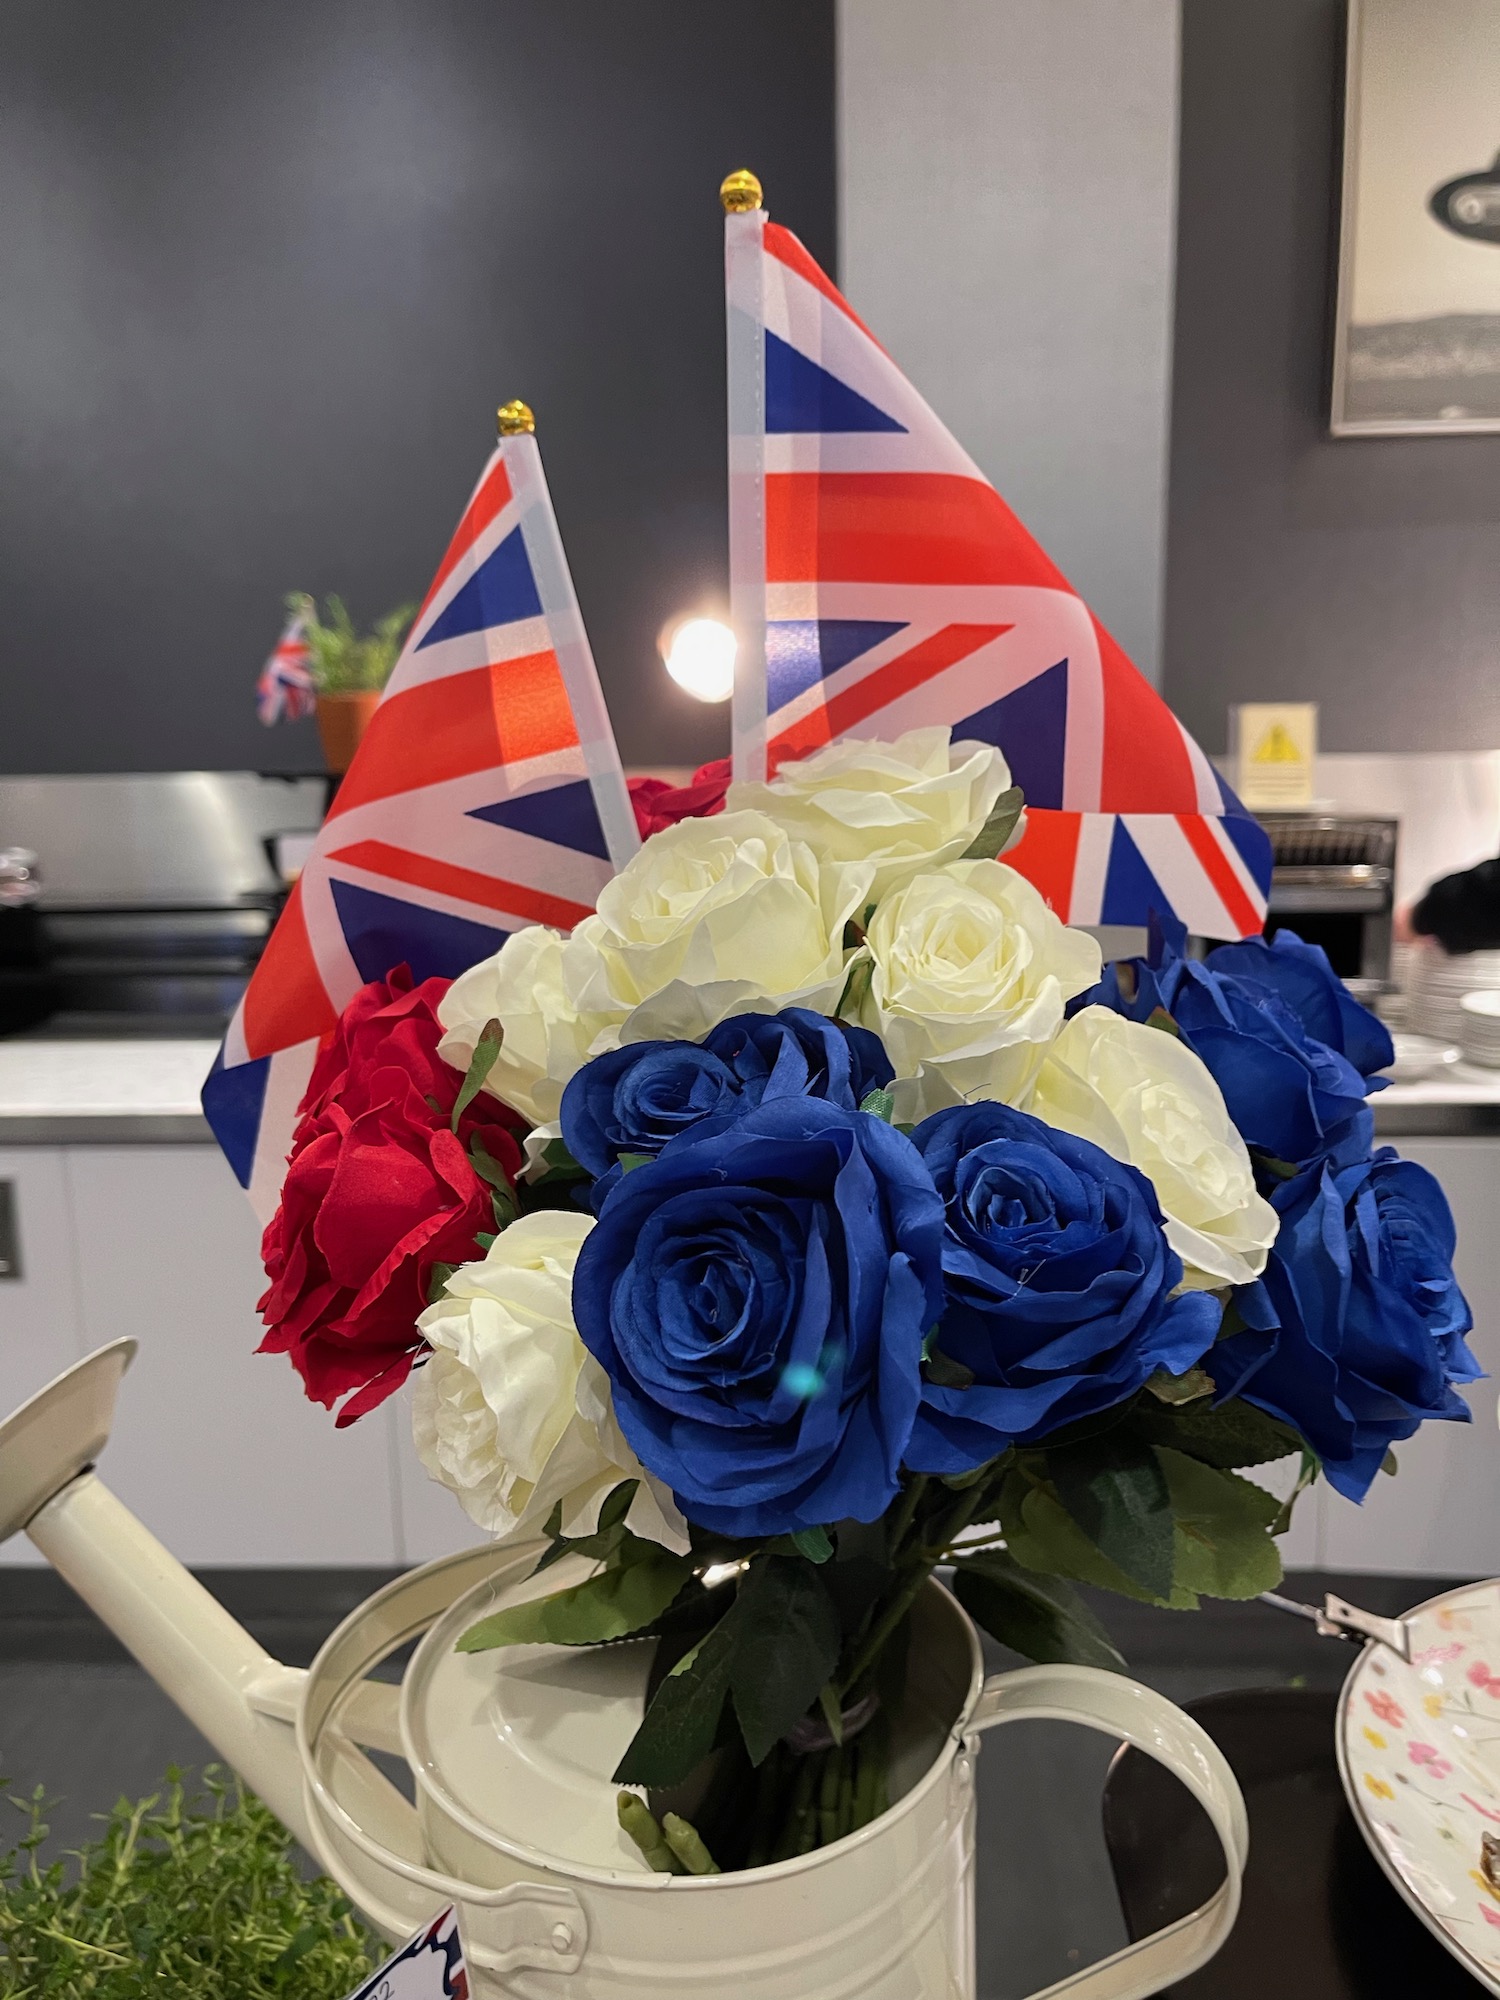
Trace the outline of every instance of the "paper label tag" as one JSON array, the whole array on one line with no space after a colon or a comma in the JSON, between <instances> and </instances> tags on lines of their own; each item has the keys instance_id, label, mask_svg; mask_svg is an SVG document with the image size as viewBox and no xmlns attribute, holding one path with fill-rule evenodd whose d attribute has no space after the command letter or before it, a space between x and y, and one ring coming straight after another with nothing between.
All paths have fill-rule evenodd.
<instances>
[{"instance_id":1,"label":"paper label tag","mask_svg":"<svg viewBox=\"0 0 1500 2000\"><path fill-rule=\"evenodd\" d=\"M1293 808L1313 803L1318 711L1313 703L1245 703L1231 710L1231 745L1236 767L1235 786L1242 803L1251 808Z\"/></svg>"},{"instance_id":2,"label":"paper label tag","mask_svg":"<svg viewBox=\"0 0 1500 2000\"><path fill-rule=\"evenodd\" d=\"M349 1996L349 2000L469 2000L469 1986L455 1908L451 1906L440 1913L379 1968L365 1983Z\"/></svg>"}]
</instances>

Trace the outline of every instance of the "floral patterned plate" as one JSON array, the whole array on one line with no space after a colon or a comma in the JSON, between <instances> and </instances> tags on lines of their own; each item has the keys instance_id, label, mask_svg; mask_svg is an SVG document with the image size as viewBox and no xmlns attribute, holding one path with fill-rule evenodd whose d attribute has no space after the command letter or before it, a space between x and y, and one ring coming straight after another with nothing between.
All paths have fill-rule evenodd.
<instances>
[{"instance_id":1,"label":"floral patterned plate","mask_svg":"<svg viewBox=\"0 0 1500 2000\"><path fill-rule=\"evenodd\" d=\"M1500 1580L1457 1589L1412 1610L1402 1621L1411 1637L1409 1664L1381 1642L1367 1645L1344 1683L1338 1714L1338 1755L1343 1784L1357 1823L1381 1866L1415 1913L1489 1991L1500 1996Z\"/></svg>"}]
</instances>

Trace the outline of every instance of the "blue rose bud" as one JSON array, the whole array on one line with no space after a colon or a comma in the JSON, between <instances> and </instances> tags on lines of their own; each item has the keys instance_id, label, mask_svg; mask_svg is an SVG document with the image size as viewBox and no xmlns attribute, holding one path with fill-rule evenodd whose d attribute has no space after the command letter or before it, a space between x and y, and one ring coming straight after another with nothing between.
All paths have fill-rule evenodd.
<instances>
[{"instance_id":1,"label":"blue rose bud","mask_svg":"<svg viewBox=\"0 0 1500 2000\"><path fill-rule=\"evenodd\" d=\"M1181 1261L1168 1245L1151 1183L1137 1170L1025 1113L989 1102L940 1111L918 1126L912 1137L946 1206L943 1263L945 1306L935 1339L944 1359L972 1378L965 1387L927 1383L907 1459L914 1470L948 1474L976 1467L1015 1442L1028 1442L1129 1399L1159 1368L1178 1375L1193 1367L1214 1339L1222 1316L1218 1301L1201 1290L1172 1297L1182 1277Z\"/></svg>"},{"instance_id":2,"label":"blue rose bud","mask_svg":"<svg viewBox=\"0 0 1500 2000\"><path fill-rule=\"evenodd\" d=\"M1132 960L1107 966L1102 984L1076 1004L1096 1002L1141 1022L1163 1008L1218 1082L1231 1117L1248 1145L1275 1159L1299 1166L1327 1158L1343 1165L1368 1157L1373 1140L1373 1121L1365 1097L1384 1085L1375 1072L1394 1060L1390 1036L1381 1023L1348 994L1321 950L1283 931L1270 944L1257 939L1217 948L1200 963L1180 955L1181 927L1169 938L1157 933L1150 961Z\"/></svg>"},{"instance_id":3,"label":"blue rose bud","mask_svg":"<svg viewBox=\"0 0 1500 2000\"><path fill-rule=\"evenodd\" d=\"M1282 1186L1272 1197L1282 1223L1262 1281L1235 1294L1245 1329L1218 1343L1205 1362L1222 1397L1241 1396L1294 1426L1318 1456L1331 1485L1353 1501L1362 1499L1392 1444L1408 1437L1429 1417L1469 1421L1472 1415L1453 1385L1475 1381L1483 1372L1463 1338L1474 1322L1451 1266L1456 1230L1440 1185L1426 1169L1384 1147L1370 1159L1339 1168L1319 1162Z\"/></svg>"},{"instance_id":4,"label":"blue rose bud","mask_svg":"<svg viewBox=\"0 0 1500 2000\"><path fill-rule=\"evenodd\" d=\"M690 1520L735 1537L758 1537L847 1519L876 1520L893 1498L922 1392L922 1346L942 1301L942 1203L914 1145L882 1120L805 1096L768 1100L731 1124L709 1123L684 1134L614 1184L578 1259L572 1300L580 1336L610 1377L617 1420L643 1464L672 1489Z\"/></svg>"},{"instance_id":5,"label":"blue rose bud","mask_svg":"<svg viewBox=\"0 0 1500 2000\"><path fill-rule=\"evenodd\" d=\"M563 1094L560 1112L564 1141L574 1158L595 1177L606 1175L622 1154L657 1155L668 1142L703 1119L742 1115L764 1101L785 1097L815 1097L854 1111L871 1091L889 1084L893 1070L876 1035L797 1007L771 1015L738 1015L714 1027L701 1045L684 1041L647 1041L622 1047L594 1059L571 1079Z\"/></svg>"}]
</instances>

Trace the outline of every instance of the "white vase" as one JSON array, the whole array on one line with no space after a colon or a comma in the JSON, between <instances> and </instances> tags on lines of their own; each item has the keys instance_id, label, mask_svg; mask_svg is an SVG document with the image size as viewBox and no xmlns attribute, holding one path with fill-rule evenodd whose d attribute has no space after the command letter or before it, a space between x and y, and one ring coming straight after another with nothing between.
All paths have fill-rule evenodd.
<instances>
[{"instance_id":1,"label":"white vase","mask_svg":"<svg viewBox=\"0 0 1500 2000\"><path fill-rule=\"evenodd\" d=\"M916 1607L907 1702L894 1727L891 1809L864 1829L802 1858L711 1878L654 1875L617 1825L610 1771L641 1716L650 1644L573 1651L532 1646L458 1655L453 1640L493 1608L574 1580L564 1564L527 1583L538 1549L473 1551L406 1576L360 1608L328 1642L309 1674L298 1726L309 1825L321 1859L367 1916L390 1936L405 1935L449 1900L458 1904L475 2000L886 2000L974 2000L974 1764L983 1730L1028 1716L1075 1721L1131 1742L1172 1769L1203 1805L1225 1851L1226 1880L1194 1915L1047 1990L1081 2000L1135 2000L1183 1976L1212 1956L1234 1921L1247 1846L1243 1802L1223 1756L1197 1724L1156 1693L1125 1677L1082 1667L1041 1666L984 1679L976 1629L949 1593L933 1582ZM381 1657L426 1628L399 1695L372 1698L366 1675ZM354 1746L357 1740L392 1747L398 1706L400 1746L415 1779L411 1805Z\"/></svg>"}]
</instances>

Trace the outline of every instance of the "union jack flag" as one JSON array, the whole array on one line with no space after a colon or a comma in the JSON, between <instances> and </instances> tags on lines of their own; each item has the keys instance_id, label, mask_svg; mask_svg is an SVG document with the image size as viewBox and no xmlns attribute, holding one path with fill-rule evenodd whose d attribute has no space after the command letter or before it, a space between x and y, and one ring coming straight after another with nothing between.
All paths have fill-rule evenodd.
<instances>
[{"instance_id":1,"label":"union jack flag","mask_svg":"<svg viewBox=\"0 0 1500 2000\"><path fill-rule=\"evenodd\" d=\"M310 650L306 635L306 619L300 611L290 617L257 682L257 710L260 721L269 727L281 719L298 720L312 714L316 704L310 665Z\"/></svg>"},{"instance_id":2,"label":"union jack flag","mask_svg":"<svg viewBox=\"0 0 1500 2000\"><path fill-rule=\"evenodd\" d=\"M727 214L731 597L740 648L733 704L735 777L753 779L846 734L890 739L917 725L949 724L955 737L998 744L1027 799L1027 833L1005 859L1034 882L1065 922L1144 925L1156 909L1205 937L1234 938L1261 930L1272 863L1269 841L1166 706L897 367L797 238L758 209Z\"/></svg>"},{"instance_id":3,"label":"union jack flag","mask_svg":"<svg viewBox=\"0 0 1500 2000\"><path fill-rule=\"evenodd\" d=\"M267 1220L276 1208L295 1119L320 1043L359 986L408 963L414 979L456 976L497 949L511 930L536 922L568 929L592 911L601 886L639 849L639 835L532 434L505 435L486 466L408 637L393 675L244 995L203 1092L204 1113L258 1212Z\"/></svg>"}]
</instances>

